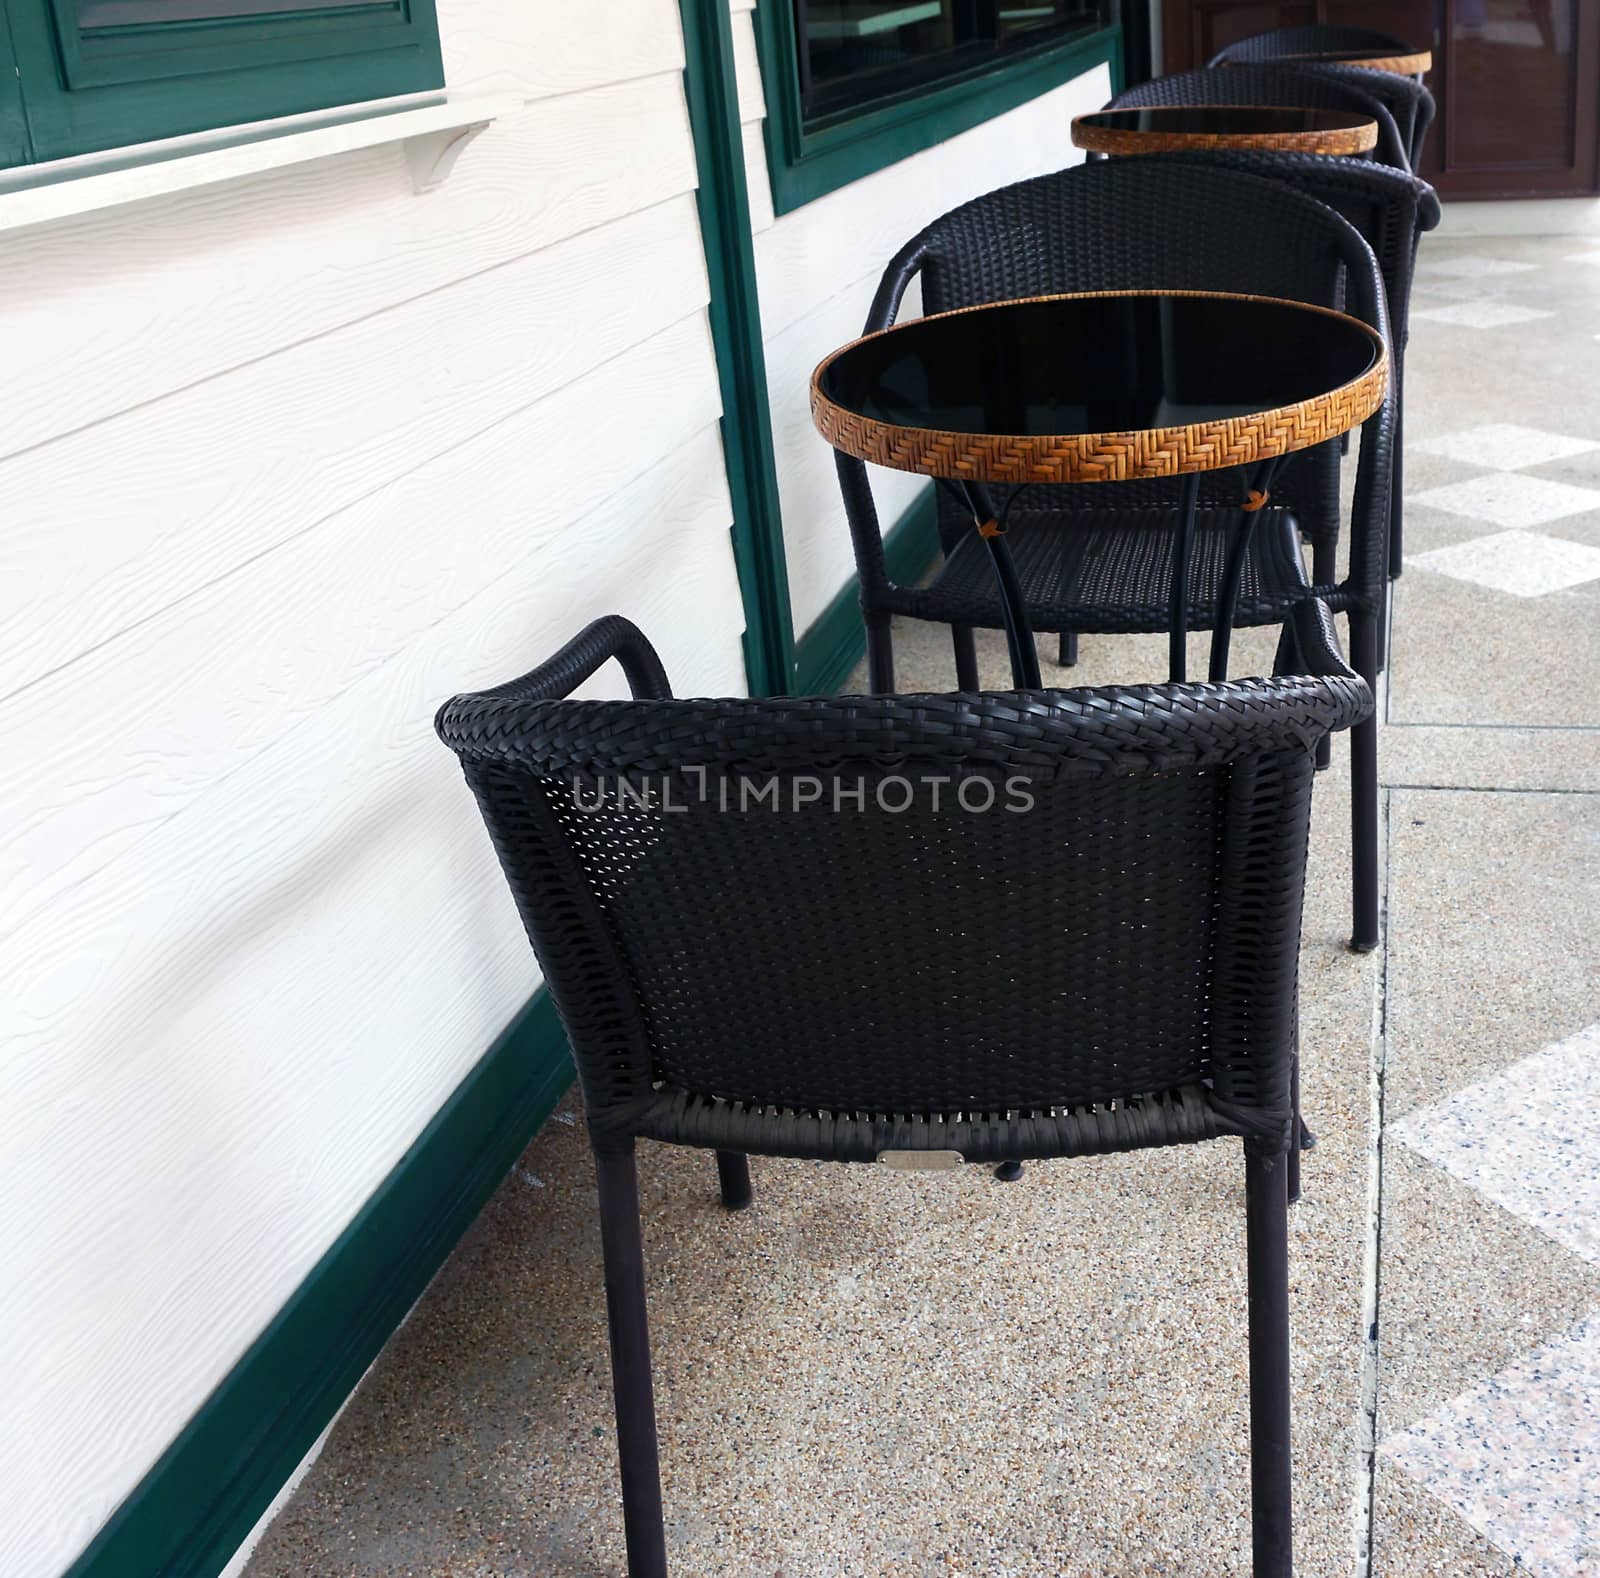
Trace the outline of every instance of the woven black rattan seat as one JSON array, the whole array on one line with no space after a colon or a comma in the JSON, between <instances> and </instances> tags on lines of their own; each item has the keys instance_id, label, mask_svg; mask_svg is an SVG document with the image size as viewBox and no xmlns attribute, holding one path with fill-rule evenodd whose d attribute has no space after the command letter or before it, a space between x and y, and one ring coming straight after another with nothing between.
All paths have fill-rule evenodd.
<instances>
[{"instance_id":1,"label":"woven black rattan seat","mask_svg":"<svg viewBox=\"0 0 1600 1578\"><path fill-rule=\"evenodd\" d=\"M1035 630L1104 633L1165 631L1168 627L1173 537L1170 512L1160 509L1075 510L1070 516L1017 504L1008 515L1008 539ZM1281 625L1308 590L1300 555L1298 525L1289 511L1268 508L1257 525L1245 563L1235 623L1241 625ZM967 532L926 586L906 595L907 610L922 618L1000 628L1002 621L991 562L980 538ZM1238 510L1199 509L1189 572L1189 626L1201 630L1212 628L1228 548L1238 529Z\"/></svg>"}]
</instances>

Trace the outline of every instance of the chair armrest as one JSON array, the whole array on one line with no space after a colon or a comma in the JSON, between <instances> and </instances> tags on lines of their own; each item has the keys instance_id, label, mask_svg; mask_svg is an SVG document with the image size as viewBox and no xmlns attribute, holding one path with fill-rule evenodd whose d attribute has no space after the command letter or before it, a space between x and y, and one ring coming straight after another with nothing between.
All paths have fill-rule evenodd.
<instances>
[{"instance_id":1,"label":"chair armrest","mask_svg":"<svg viewBox=\"0 0 1600 1578\"><path fill-rule=\"evenodd\" d=\"M634 624L622 616L612 615L595 620L548 660L517 679L468 696L458 696L443 704L436 718L436 727L443 736L461 712L460 704L488 699L519 701L562 700L613 658L620 663L635 699L670 700L671 689L661 661L650 642Z\"/></svg>"}]
</instances>

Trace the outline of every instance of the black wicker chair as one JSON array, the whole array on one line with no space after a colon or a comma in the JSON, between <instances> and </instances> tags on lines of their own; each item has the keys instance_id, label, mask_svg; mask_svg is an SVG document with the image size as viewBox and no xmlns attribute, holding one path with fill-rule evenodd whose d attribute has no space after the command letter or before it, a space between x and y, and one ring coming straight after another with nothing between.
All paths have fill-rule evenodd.
<instances>
[{"instance_id":1,"label":"black wicker chair","mask_svg":"<svg viewBox=\"0 0 1600 1578\"><path fill-rule=\"evenodd\" d=\"M1286 106L1354 111L1371 117L1378 126L1378 142L1371 159L1409 172L1411 168L1405 142L1386 103L1338 73L1301 65L1237 65L1224 70L1201 69L1152 79L1115 95L1106 108L1213 105Z\"/></svg>"},{"instance_id":2,"label":"black wicker chair","mask_svg":"<svg viewBox=\"0 0 1600 1578\"><path fill-rule=\"evenodd\" d=\"M1379 54L1402 55L1412 53L1412 46L1396 36L1367 28L1325 24L1305 24L1274 29L1234 41L1207 61L1208 68L1243 62L1256 63L1272 61L1288 56L1363 51Z\"/></svg>"},{"instance_id":3,"label":"black wicker chair","mask_svg":"<svg viewBox=\"0 0 1600 1578\"><path fill-rule=\"evenodd\" d=\"M933 312L1006 298L1079 290L1156 288L1229 290L1346 306L1387 335L1383 284L1371 251L1347 222L1324 205L1277 180L1150 159L1124 159L1070 168L986 194L932 222L889 263L868 316L866 333L892 324L911 279L921 277L924 310ZM1007 516L1008 537L1035 630L1066 634L1162 631L1168 627L1172 536L1179 484L1163 481L989 490ZM894 690L891 619L897 614L951 625L959 690L978 689L974 629L1003 627L992 572L966 512L940 490L937 519L946 557L928 585L904 586L889 580L866 465L842 454L835 456L855 554L873 692ZM1238 608L1239 625L1276 625L1309 594L1297 543L1302 531L1314 542L1318 565L1332 569L1339 531L1338 444L1332 441L1296 458L1280 475L1254 537ZM1318 591L1350 618L1352 662L1370 684L1378 675L1378 632L1387 589L1392 394L1363 430L1346 578ZM1354 947L1377 945L1377 724L1371 720L1353 732ZM1190 628L1210 628L1229 541L1243 495L1238 475L1228 470L1203 477L1190 575Z\"/></svg>"},{"instance_id":4,"label":"black wicker chair","mask_svg":"<svg viewBox=\"0 0 1600 1578\"><path fill-rule=\"evenodd\" d=\"M716 1150L727 1205L750 1201L746 1153L915 1166L1076 1156L1237 1136L1245 1146L1254 1553L1257 1578L1291 1573L1290 1409L1286 1210L1294 1150L1296 979L1314 744L1370 711L1370 692L1337 658L1326 612L1305 604L1294 615L1303 674L1234 682L980 695L671 701L655 652L625 619L602 619L523 680L445 704L437 729L462 761L574 1050L597 1167L629 1574L660 1578L666 1570L634 1151L638 1137ZM613 656L624 663L636 700L562 700Z\"/></svg>"},{"instance_id":5,"label":"black wicker chair","mask_svg":"<svg viewBox=\"0 0 1600 1578\"><path fill-rule=\"evenodd\" d=\"M1412 171L1416 172L1436 111L1435 101L1429 89L1417 79L1343 63L1303 62L1305 68L1352 86L1382 102L1395 120Z\"/></svg>"},{"instance_id":6,"label":"black wicker chair","mask_svg":"<svg viewBox=\"0 0 1600 1578\"><path fill-rule=\"evenodd\" d=\"M1407 77L1330 60L1315 60L1314 55L1362 52L1400 56L1412 53L1414 47L1392 35L1364 28L1314 24L1273 30L1235 42L1212 57L1207 67L1274 63L1290 64L1330 72L1380 99L1394 116L1411 168L1415 171L1436 110L1433 98L1419 77Z\"/></svg>"},{"instance_id":7,"label":"black wicker chair","mask_svg":"<svg viewBox=\"0 0 1600 1578\"><path fill-rule=\"evenodd\" d=\"M1161 155L1160 159L1234 170L1285 181L1338 211L1355 227L1374 252L1385 285L1394 367L1395 393L1395 435L1391 478L1389 574L1397 577L1402 565L1404 362L1409 330L1409 304L1419 235L1438 226L1441 206L1432 187L1413 176L1366 161L1298 154L1216 151ZM1314 544L1313 576L1319 583L1332 581L1337 573L1325 538Z\"/></svg>"}]
</instances>

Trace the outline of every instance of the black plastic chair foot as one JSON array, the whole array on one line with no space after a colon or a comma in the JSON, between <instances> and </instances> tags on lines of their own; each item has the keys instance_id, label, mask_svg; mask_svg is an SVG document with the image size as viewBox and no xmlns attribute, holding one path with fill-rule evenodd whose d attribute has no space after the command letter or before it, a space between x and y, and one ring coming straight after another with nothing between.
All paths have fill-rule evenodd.
<instances>
[{"instance_id":1,"label":"black plastic chair foot","mask_svg":"<svg viewBox=\"0 0 1600 1578\"><path fill-rule=\"evenodd\" d=\"M724 1208L730 1211L744 1210L752 1203L753 1193L747 1159L743 1154L719 1151L716 1154L721 1200Z\"/></svg>"},{"instance_id":2,"label":"black plastic chair foot","mask_svg":"<svg viewBox=\"0 0 1600 1578\"><path fill-rule=\"evenodd\" d=\"M1376 938L1369 940L1353 938L1349 944L1349 951L1359 954L1365 954L1373 951L1379 946Z\"/></svg>"},{"instance_id":3,"label":"black plastic chair foot","mask_svg":"<svg viewBox=\"0 0 1600 1578\"><path fill-rule=\"evenodd\" d=\"M1314 1149L1318 1142L1317 1137L1301 1117L1300 1122L1300 1134L1299 1145L1302 1150Z\"/></svg>"},{"instance_id":4,"label":"black plastic chair foot","mask_svg":"<svg viewBox=\"0 0 1600 1578\"><path fill-rule=\"evenodd\" d=\"M1062 632L1059 638L1057 660L1059 666L1068 667L1075 666L1078 661L1078 636L1076 632Z\"/></svg>"},{"instance_id":5,"label":"black plastic chair foot","mask_svg":"<svg viewBox=\"0 0 1600 1578\"><path fill-rule=\"evenodd\" d=\"M1023 1175L1024 1169L1022 1163L1017 1161L1010 1161L999 1164L994 1170L994 1176L998 1181L1011 1182L1019 1180Z\"/></svg>"}]
</instances>

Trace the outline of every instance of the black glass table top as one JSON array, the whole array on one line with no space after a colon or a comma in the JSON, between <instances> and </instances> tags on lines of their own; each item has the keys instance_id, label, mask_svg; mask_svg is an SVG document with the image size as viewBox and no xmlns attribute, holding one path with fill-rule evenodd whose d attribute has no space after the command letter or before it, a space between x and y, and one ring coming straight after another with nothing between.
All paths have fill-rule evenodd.
<instances>
[{"instance_id":1,"label":"black glass table top","mask_svg":"<svg viewBox=\"0 0 1600 1578\"><path fill-rule=\"evenodd\" d=\"M1396 51L1387 54L1369 48L1353 50L1304 52L1273 57L1273 63L1311 62L1357 66L1404 75L1419 75L1431 69L1431 50L1423 49Z\"/></svg>"},{"instance_id":2,"label":"black glass table top","mask_svg":"<svg viewBox=\"0 0 1600 1578\"><path fill-rule=\"evenodd\" d=\"M1155 133L1200 134L1292 134L1354 129L1373 124L1371 117L1352 111L1284 106L1263 106L1194 105L1188 106L1157 106L1100 111L1075 117L1075 125Z\"/></svg>"},{"instance_id":3,"label":"black glass table top","mask_svg":"<svg viewBox=\"0 0 1600 1578\"><path fill-rule=\"evenodd\" d=\"M1347 156L1366 152L1377 144L1377 124L1371 116L1357 112L1285 106L1217 106L1134 107L1075 116L1071 130L1074 145L1093 151L1111 154L1226 148L1305 152Z\"/></svg>"},{"instance_id":4,"label":"black glass table top","mask_svg":"<svg viewBox=\"0 0 1600 1578\"><path fill-rule=\"evenodd\" d=\"M837 449L901 470L1002 481L1092 481L1206 470L1303 448L1358 425L1382 400L1387 360L1380 336L1354 318L1309 306L1263 298L1199 293L1122 293L1056 296L1001 303L907 322L852 344L824 361L813 376L812 407L817 426Z\"/></svg>"}]
</instances>

